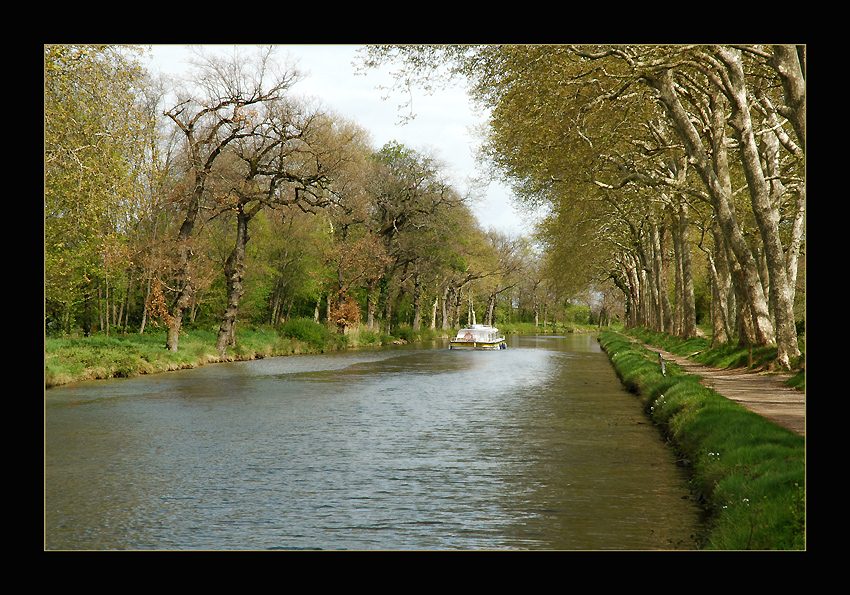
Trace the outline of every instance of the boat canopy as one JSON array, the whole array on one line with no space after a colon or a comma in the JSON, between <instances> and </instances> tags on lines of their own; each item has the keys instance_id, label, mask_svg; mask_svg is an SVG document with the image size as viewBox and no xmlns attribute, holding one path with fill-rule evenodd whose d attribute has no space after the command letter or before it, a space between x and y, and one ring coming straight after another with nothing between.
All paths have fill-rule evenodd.
<instances>
[{"instance_id":1,"label":"boat canopy","mask_svg":"<svg viewBox=\"0 0 850 595\"><path fill-rule=\"evenodd\" d=\"M486 342L494 342L504 340L497 328L491 326L475 324L459 330L456 340L463 341Z\"/></svg>"}]
</instances>

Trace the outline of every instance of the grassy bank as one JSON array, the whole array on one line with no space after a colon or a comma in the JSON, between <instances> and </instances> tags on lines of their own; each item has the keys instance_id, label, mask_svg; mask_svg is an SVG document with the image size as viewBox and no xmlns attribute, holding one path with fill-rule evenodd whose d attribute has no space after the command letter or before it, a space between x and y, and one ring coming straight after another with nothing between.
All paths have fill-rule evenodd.
<instances>
[{"instance_id":1,"label":"grassy bank","mask_svg":"<svg viewBox=\"0 0 850 595\"><path fill-rule=\"evenodd\" d=\"M537 326L531 322L519 322L517 323L500 323L496 326L504 335L517 334L527 335L542 334L565 334L595 332L599 330L596 325L592 325L573 323L553 323L551 322L546 325L541 324Z\"/></svg>"},{"instance_id":2,"label":"grassy bank","mask_svg":"<svg viewBox=\"0 0 850 595\"><path fill-rule=\"evenodd\" d=\"M127 377L195 367L214 362L248 360L274 356L338 351L343 349L377 347L385 345L421 342L438 338L443 333L426 329L416 332L409 327L401 327L392 335L362 330L340 335L309 319L293 319L278 328L267 326L237 326L236 346L229 349L225 359L219 358L215 346L216 330L191 329L181 332L179 351L174 353L164 349L166 334L164 329L149 331L143 335L133 334L105 336L100 334L87 337L48 338L45 341L45 386L50 387L85 380Z\"/></svg>"},{"instance_id":3,"label":"grassy bank","mask_svg":"<svg viewBox=\"0 0 850 595\"><path fill-rule=\"evenodd\" d=\"M685 373L674 363L667 364L667 376L661 375L655 354L616 332L605 331L600 334L599 340L624 384L640 398L647 413L661 428L691 473L691 485L707 513L707 532L703 540L704 549L739 550L805 550L805 439L771 422L701 385L697 377Z\"/></svg>"},{"instance_id":4,"label":"grassy bank","mask_svg":"<svg viewBox=\"0 0 850 595\"><path fill-rule=\"evenodd\" d=\"M694 361L717 368L747 368L755 370L775 370L777 350L776 346L748 348L734 343L711 347L711 339L703 337L684 339L678 337L641 328L624 330L623 333L674 354L689 357ZM805 340L801 337L798 341L803 354L792 363L792 377L786 384L802 391L805 391Z\"/></svg>"},{"instance_id":5,"label":"grassy bank","mask_svg":"<svg viewBox=\"0 0 850 595\"><path fill-rule=\"evenodd\" d=\"M364 329L354 330L345 335L340 335L309 319L291 319L280 327L238 325L236 346L228 349L226 358L220 359L215 348L217 329L186 329L182 330L178 352L174 353L164 349L166 334L165 329L150 329L143 335L132 333L107 336L100 334L84 337L45 338L45 386L50 387L85 380L127 377L193 367L223 361L236 361L297 354L322 353L347 349L377 347L395 344L426 342L445 337L445 330L425 328L415 332L410 326L403 325L393 331L393 335ZM500 329L506 334L566 333L597 331L595 326L561 323L548 325L546 330L531 323L500 324Z\"/></svg>"}]
</instances>

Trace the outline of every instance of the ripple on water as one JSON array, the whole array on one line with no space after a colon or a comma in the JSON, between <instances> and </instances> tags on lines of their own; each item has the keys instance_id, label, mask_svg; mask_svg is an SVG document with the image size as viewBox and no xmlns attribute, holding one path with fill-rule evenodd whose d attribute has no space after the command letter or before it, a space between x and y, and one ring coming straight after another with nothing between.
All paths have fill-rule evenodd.
<instances>
[{"instance_id":1,"label":"ripple on water","mask_svg":"<svg viewBox=\"0 0 850 595\"><path fill-rule=\"evenodd\" d=\"M690 536L698 528L698 510L687 496L687 482L653 426L646 424L638 400L624 390L591 337L511 338L512 348L497 352L457 352L444 349L405 349L255 360L71 389L51 389L46 400L46 527L48 549L661 549L694 547Z\"/></svg>"}]
</instances>

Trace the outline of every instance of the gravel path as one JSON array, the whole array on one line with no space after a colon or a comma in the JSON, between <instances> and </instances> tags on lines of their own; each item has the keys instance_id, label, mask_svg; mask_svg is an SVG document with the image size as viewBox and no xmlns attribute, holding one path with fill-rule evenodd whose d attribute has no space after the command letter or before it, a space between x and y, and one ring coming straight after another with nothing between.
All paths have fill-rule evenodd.
<instances>
[{"instance_id":1,"label":"gravel path","mask_svg":"<svg viewBox=\"0 0 850 595\"><path fill-rule=\"evenodd\" d=\"M763 416L768 419L805 437L805 392L794 389L783 383L792 376L785 374L754 372L744 369L719 369L696 363L683 356L675 355L650 345L644 345L650 350L661 353L665 360L674 362L691 374L701 376L703 385Z\"/></svg>"}]
</instances>

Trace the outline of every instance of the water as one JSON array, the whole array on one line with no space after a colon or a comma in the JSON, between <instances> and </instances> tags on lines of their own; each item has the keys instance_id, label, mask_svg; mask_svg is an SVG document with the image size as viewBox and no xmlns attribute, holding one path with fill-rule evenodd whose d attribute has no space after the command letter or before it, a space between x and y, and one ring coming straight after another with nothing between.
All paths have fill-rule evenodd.
<instances>
[{"instance_id":1,"label":"water","mask_svg":"<svg viewBox=\"0 0 850 595\"><path fill-rule=\"evenodd\" d=\"M269 359L212 366L131 379L89 382L48 390L45 402L45 548L52 549L260 550L265 549L401 550L595 550L694 549L700 511L688 494L686 478L658 433L642 413L636 397L624 391L593 336L579 335L563 337L510 337L507 351L458 352L441 345Z\"/></svg>"}]
</instances>

